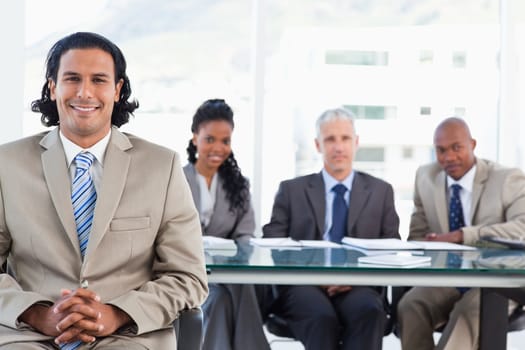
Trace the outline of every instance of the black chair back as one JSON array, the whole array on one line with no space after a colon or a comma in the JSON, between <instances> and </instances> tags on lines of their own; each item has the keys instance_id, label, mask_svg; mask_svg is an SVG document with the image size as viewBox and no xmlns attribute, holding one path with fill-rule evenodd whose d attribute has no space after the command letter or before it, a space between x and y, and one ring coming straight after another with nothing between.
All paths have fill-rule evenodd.
<instances>
[{"instance_id":1,"label":"black chair back","mask_svg":"<svg viewBox=\"0 0 525 350\"><path fill-rule=\"evenodd\" d=\"M177 349L186 350L200 350L201 348L203 337L203 314L201 308L195 308L193 309L183 310L173 324L177 340Z\"/></svg>"}]
</instances>

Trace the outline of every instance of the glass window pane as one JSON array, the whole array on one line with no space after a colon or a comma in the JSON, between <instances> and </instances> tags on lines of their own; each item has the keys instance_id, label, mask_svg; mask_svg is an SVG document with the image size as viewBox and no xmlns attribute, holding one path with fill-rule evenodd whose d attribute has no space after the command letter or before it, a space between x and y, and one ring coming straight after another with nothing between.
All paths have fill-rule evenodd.
<instances>
[{"instance_id":1,"label":"glass window pane","mask_svg":"<svg viewBox=\"0 0 525 350\"><path fill-rule=\"evenodd\" d=\"M355 161L358 162L384 162L385 158L385 149L382 147L360 147L357 152L356 154Z\"/></svg>"},{"instance_id":2,"label":"glass window pane","mask_svg":"<svg viewBox=\"0 0 525 350\"><path fill-rule=\"evenodd\" d=\"M124 1L94 0L84 4L76 2L26 0L26 57L25 102L36 99L42 86L45 54L53 42L67 33L78 30L96 31L106 35L120 45L126 55L133 90L141 105L132 121L124 129L175 149L185 157L185 149L190 136L190 122L195 109L206 98L224 97L232 106L236 115L236 126L232 142L240 165L247 176L252 177L255 162L261 162L261 224L268 220L278 181L322 169L322 160L315 146L315 119L327 108L347 106L357 114L356 124L362 150L378 147L384 150L382 162L356 161L355 168L369 172L393 183L402 217L409 217L414 173L418 166L433 159L432 142L433 128L440 119L454 114L462 116L469 122L473 136L478 140L476 151L479 157L497 159L499 146L498 123L505 120L508 129L525 131L525 123L518 124L521 117L516 111L525 111L519 88L525 79L518 63L525 51L523 42L525 10L522 1L510 0L501 3L513 6L509 10L513 39L505 43L513 55L500 57L500 0L470 0L439 2L427 0L405 2L348 0L282 0L158 1L154 6L146 0ZM507 92L502 101L513 109L499 117L501 59L516 75L515 80L502 81ZM31 134L42 129L38 115L27 111L24 117L24 134ZM254 133L263 133L261 159L254 157ZM262 114L263 126L256 130L253 117L254 104ZM56 13L83 13L81 23L77 17L56 15ZM414 149L411 158L402 149ZM402 231L409 227L402 221Z\"/></svg>"},{"instance_id":3,"label":"glass window pane","mask_svg":"<svg viewBox=\"0 0 525 350\"><path fill-rule=\"evenodd\" d=\"M382 119L395 118L397 110L395 106L373 106L351 105L343 105L343 107L353 112L356 119Z\"/></svg>"},{"instance_id":4,"label":"glass window pane","mask_svg":"<svg viewBox=\"0 0 525 350\"><path fill-rule=\"evenodd\" d=\"M184 165L186 157L186 147L191 135L191 119L196 109L204 100L212 98L224 98L234 110L235 129L232 139L232 146L243 172L251 178L253 166L253 119L251 115L252 92L250 61L252 18L251 2L242 0L223 0L210 4L202 1L186 0L152 2L148 1L107 1L96 0L85 2L52 1L43 3L37 0L27 0L26 8L31 9L26 17L27 44L25 101L31 101L39 97L44 78L44 62L47 51L55 41L67 34L76 31L94 31L106 36L121 48L127 60L133 95L139 100L140 106L135 115L122 129L176 150L181 154ZM41 129L39 115L27 111L25 118L25 135ZM74 14L83 13L81 22L77 16L56 16L68 13ZM40 22L40 18L45 19L44 25Z\"/></svg>"},{"instance_id":5,"label":"glass window pane","mask_svg":"<svg viewBox=\"0 0 525 350\"><path fill-rule=\"evenodd\" d=\"M462 107L455 107L454 110L454 115L460 117L464 117L466 114L466 108Z\"/></svg>"},{"instance_id":6,"label":"glass window pane","mask_svg":"<svg viewBox=\"0 0 525 350\"><path fill-rule=\"evenodd\" d=\"M431 115L431 107L426 107L427 106L423 107L420 107L420 114L425 116L430 115Z\"/></svg>"},{"instance_id":7,"label":"glass window pane","mask_svg":"<svg viewBox=\"0 0 525 350\"><path fill-rule=\"evenodd\" d=\"M466 52L461 51L457 51L452 53L452 62L454 67L457 68L465 68L467 63L466 62L467 58L466 57Z\"/></svg>"},{"instance_id":8,"label":"glass window pane","mask_svg":"<svg viewBox=\"0 0 525 350\"><path fill-rule=\"evenodd\" d=\"M392 183L402 219L401 230L406 233L412 208L411 195L415 171L419 165L432 160L432 135L437 122L454 114L458 105L464 110L464 116L478 141L477 155L495 159L499 86L498 54L500 45L499 14L499 0L480 1L474 0L439 2L427 0L407 2L377 1L360 1L268 0L264 2L265 23L264 36L266 80L264 90L264 126L263 169L272 169L263 173L263 222L268 219L279 180L321 170L322 160L315 147L315 120L325 109L346 106L356 114L360 148L360 158L354 168L367 171ZM370 154L370 149L384 149L383 161L371 162L361 159L361 154ZM286 147L279 146L271 132L275 130L293 142L285 141ZM287 159L276 167L270 167L277 159ZM479 83L479 76L483 76L483 84ZM410 155L406 149L414 149Z\"/></svg>"},{"instance_id":9,"label":"glass window pane","mask_svg":"<svg viewBox=\"0 0 525 350\"><path fill-rule=\"evenodd\" d=\"M432 50L421 50L420 53L419 60L421 64L429 64L433 63L433 57L434 55Z\"/></svg>"},{"instance_id":10,"label":"glass window pane","mask_svg":"<svg viewBox=\"0 0 525 350\"><path fill-rule=\"evenodd\" d=\"M369 51L331 50L327 50L325 54L325 60L326 64L358 65L388 65L388 52L378 51Z\"/></svg>"}]
</instances>

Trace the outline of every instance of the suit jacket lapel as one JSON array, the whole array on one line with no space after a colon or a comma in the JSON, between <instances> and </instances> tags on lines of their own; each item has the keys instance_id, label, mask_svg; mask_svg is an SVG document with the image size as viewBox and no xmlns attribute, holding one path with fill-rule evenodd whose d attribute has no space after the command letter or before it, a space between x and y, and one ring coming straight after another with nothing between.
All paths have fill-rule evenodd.
<instances>
[{"instance_id":1,"label":"suit jacket lapel","mask_svg":"<svg viewBox=\"0 0 525 350\"><path fill-rule=\"evenodd\" d=\"M200 189L197 182L197 173L194 165L190 163L184 167L184 171L191 191L194 202L195 205L198 210L200 210Z\"/></svg>"},{"instance_id":2,"label":"suit jacket lapel","mask_svg":"<svg viewBox=\"0 0 525 350\"><path fill-rule=\"evenodd\" d=\"M370 195L370 190L365 182L358 172L356 172L351 191L350 198L349 211L347 225L347 234L349 235L353 228L358 218L360 213L365 205Z\"/></svg>"},{"instance_id":3,"label":"suit jacket lapel","mask_svg":"<svg viewBox=\"0 0 525 350\"><path fill-rule=\"evenodd\" d=\"M322 239L324 232L325 210L326 199L325 198L325 188L321 173L313 175L309 181L308 185L306 189L306 194L314 213L315 218L317 227L317 232L321 234L313 239Z\"/></svg>"},{"instance_id":4,"label":"suit jacket lapel","mask_svg":"<svg viewBox=\"0 0 525 350\"><path fill-rule=\"evenodd\" d=\"M113 127L110 141L107 147L104 159L104 166L101 186L97 198L93 222L86 254L85 260L88 260L90 255L98 245L107 231L121 198L126 182L131 156L125 151L133 147L128 138L114 127Z\"/></svg>"},{"instance_id":5,"label":"suit jacket lapel","mask_svg":"<svg viewBox=\"0 0 525 350\"><path fill-rule=\"evenodd\" d=\"M71 180L68 174L68 166L63 147L59 137L59 129L56 128L50 132L41 140L40 145L46 149L41 156L44 175L52 201L65 231L80 259L80 250L71 200Z\"/></svg>"},{"instance_id":6,"label":"suit jacket lapel","mask_svg":"<svg viewBox=\"0 0 525 350\"><path fill-rule=\"evenodd\" d=\"M437 214L439 224L441 228L441 232L449 232L448 215L448 205L446 193L447 193L446 178L446 174L443 170L437 173L434 184L434 192L433 196Z\"/></svg>"},{"instance_id":7,"label":"suit jacket lapel","mask_svg":"<svg viewBox=\"0 0 525 350\"><path fill-rule=\"evenodd\" d=\"M481 195L484 189L485 183L488 177L488 168L486 163L482 160L476 159L476 173L474 179L472 191L472 197L471 210L469 214L470 222L472 223L474 222L474 218L478 208Z\"/></svg>"},{"instance_id":8,"label":"suit jacket lapel","mask_svg":"<svg viewBox=\"0 0 525 350\"><path fill-rule=\"evenodd\" d=\"M217 233L218 231L214 229L215 225L221 224L223 220L232 220L232 217L228 217L229 207L229 203L226 199L226 192L223 188L223 183L217 172L216 177L217 175L217 186L215 202L213 211L209 222L207 226L209 232L213 232ZM236 223L231 226L235 227ZM200 196L200 188L199 190L199 198Z\"/></svg>"}]
</instances>

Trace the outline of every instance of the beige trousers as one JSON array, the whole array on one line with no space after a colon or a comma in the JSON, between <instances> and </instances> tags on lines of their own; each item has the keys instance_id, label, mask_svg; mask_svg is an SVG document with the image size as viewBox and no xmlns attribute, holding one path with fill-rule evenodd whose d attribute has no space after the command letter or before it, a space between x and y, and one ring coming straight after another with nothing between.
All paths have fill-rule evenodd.
<instances>
[{"instance_id":1,"label":"beige trousers","mask_svg":"<svg viewBox=\"0 0 525 350\"><path fill-rule=\"evenodd\" d=\"M471 288L462 295L455 287L414 287L403 296L398 305L398 321L400 329L400 336L403 350L458 350L477 350L479 346L479 324L480 292L479 288ZM443 326L442 333L437 344L434 344L433 334L435 330ZM509 315L517 304L509 300Z\"/></svg>"},{"instance_id":2,"label":"beige trousers","mask_svg":"<svg viewBox=\"0 0 525 350\"><path fill-rule=\"evenodd\" d=\"M403 350L431 350L435 349L442 350L474 350L478 349L479 327L479 308L480 292L478 288L470 289L462 295L455 287L414 287L405 294L398 305L398 320L401 334L400 335ZM435 330L445 325L438 343L434 344L433 334Z\"/></svg>"}]
</instances>

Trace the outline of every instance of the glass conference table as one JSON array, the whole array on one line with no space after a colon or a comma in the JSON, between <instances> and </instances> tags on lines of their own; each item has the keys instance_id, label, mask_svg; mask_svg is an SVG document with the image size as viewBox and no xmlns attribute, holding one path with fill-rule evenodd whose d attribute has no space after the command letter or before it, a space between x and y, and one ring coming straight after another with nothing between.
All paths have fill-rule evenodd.
<instances>
[{"instance_id":1,"label":"glass conference table","mask_svg":"<svg viewBox=\"0 0 525 350\"><path fill-rule=\"evenodd\" d=\"M471 251L444 251L432 250L411 252L416 256L428 256L432 258L428 264L416 267L401 267L370 265L358 262L358 257L384 253L376 251L363 251L341 248L281 247L277 248L261 247L244 242L237 245L237 250L205 249L209 283L266 284L352 285L476 287L481 287L480 342L480 349L505 349L507 328L507 300L491 288L525 288L525 251L489 248L482 248Z\"/></svg>"}]
</instances>

